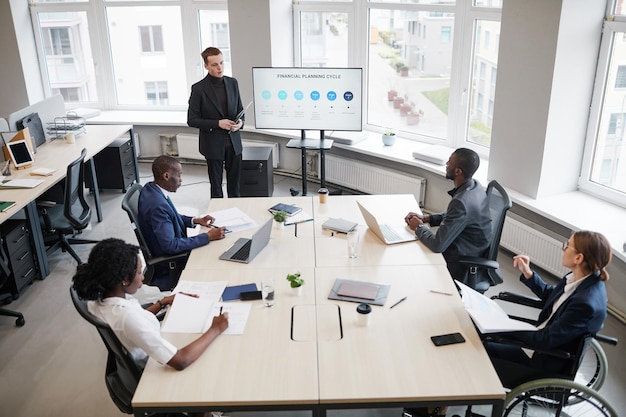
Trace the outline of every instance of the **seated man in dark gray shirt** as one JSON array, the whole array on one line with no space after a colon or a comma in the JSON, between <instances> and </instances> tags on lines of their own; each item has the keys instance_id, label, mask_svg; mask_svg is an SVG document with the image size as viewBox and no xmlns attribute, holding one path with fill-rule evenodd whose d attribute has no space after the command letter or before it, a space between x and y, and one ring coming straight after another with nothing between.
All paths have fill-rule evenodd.
<instances>
[{"instance_id":1,"label":"seated man in dark gray shirt","mask_svg":"<svg viewBox=\"0 0 626 417\"><path fill-rule=\"evenodd\" d=\"M446 261L448 270L453 278L465 283L468 271L468 267L458 262L459 256L469 256L480 257L485 256L489 248L492 235L491 228L491 219L486 192L478 182L472 178L479 166L480 160L476 152L466 148L459 148L452 153L446 165L446 178L452 180L455 188L448 192L452 198L445 213L423 215L411 212L405 217L405 221L423 243L434 252L442 253ZM432 226L439 226L438 230L434 233L429 229L426 222Z\"/></svg>"}]
</instances>

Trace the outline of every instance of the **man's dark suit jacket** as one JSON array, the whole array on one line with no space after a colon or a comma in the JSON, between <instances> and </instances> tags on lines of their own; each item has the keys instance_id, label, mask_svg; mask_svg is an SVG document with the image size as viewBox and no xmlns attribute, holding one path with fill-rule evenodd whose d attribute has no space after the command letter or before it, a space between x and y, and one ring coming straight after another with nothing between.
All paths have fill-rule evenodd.
<instances>
[{"instance_id":1,"label":"man's dark suit jacket","mask_svg":"<svg viewBox=\"0 0 626 417\"><path fill-rule=\"evenodd\" d=\"M459 256L483 257L489 249L492 237L491 222L491 217L486 193L478 181L471 179L457 188L448 192L452 197L445 213L430 214L430 226L440 226L436 233L427 228L416 228L416 235L425 245L434 252L443 254L452 277L465 283L468 267L458 262Z\"/></svg>"},{"instance_id":2,"label":"man's dark suit jacket","mask_svg":"<svg viewBox=\"0 0 626 417\"><path fill-rule=\"evenodd\" d=\"M138 203L139 215L138 221L140 229L153 256L171 255L186 252L209 243L208 234L202 233L192 237L187 237L186 228L193 226L192 217L180 215L168 201L160 188L153 182L149 182L143 188L140 194ZM168 276L167 268L155 268L155 273L153 279L163 278Z\"/></svg>"},{"instance_id":3,"label":"man's dark suit jacket","mask_svg":"<svg viewBox=\"0 0 626 417\"><path fill-rule=\"evenodd\" d=\"M191 127L199 128L199 151L207 159L224 160L225 140L229 134L226 130L219 128L218 124L220 119L229 119L234 121L235 117L243 108L240 96L237 80L231 77L223 76L227 98L228 112L224 113L218 100L209 75L192 86L189 102L187 123ZM242 151L241 135L240 131L230 132L230 137L236 155L240 155Z\"/></svg>"}]
</instances>

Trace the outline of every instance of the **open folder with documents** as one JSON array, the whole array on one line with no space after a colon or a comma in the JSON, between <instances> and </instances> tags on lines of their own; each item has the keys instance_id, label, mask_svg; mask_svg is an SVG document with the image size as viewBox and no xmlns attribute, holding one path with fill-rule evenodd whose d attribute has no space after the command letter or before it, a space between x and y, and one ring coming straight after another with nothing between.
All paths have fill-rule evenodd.
<instances>
[{"instance_id":1,"label":"open folder with documents","mask_svg":"<svg viewBox=\"0 0 626 417\"><path fill-rule=\"evenodd\" d=\"M531 324L510 318L504 310L493 300L476 291L460 282L454 280L461 292L464 306L466 310L481 333L491 333L509 331L535 331L538 329Z\"/></svg>"}]
</instances>

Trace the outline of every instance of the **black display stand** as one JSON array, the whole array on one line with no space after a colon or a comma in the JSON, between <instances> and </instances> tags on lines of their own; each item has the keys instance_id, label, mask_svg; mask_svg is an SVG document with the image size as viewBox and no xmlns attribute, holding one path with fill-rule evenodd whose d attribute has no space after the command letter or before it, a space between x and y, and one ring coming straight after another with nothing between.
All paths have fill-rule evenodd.
<instances>
[{"instance_id":1,"label":"black display stand","mask_svg":"<svg viewBox=\"0 0 626 417\"><path fill-rule=\"evenodd\" d=\"M308 150L319 150L320 154L320 184L321 188L326 188L325 181L325 150L331 149L334 140L325 139L324 134L324 130L320 130L320 140L312 139L306 139L305 130L301 130L301 139L292 139L287 143L286 147L289 148L301 149L302 181L302 195L306 197L307 193L306 152Z\"/></svg>"}]
</instances>

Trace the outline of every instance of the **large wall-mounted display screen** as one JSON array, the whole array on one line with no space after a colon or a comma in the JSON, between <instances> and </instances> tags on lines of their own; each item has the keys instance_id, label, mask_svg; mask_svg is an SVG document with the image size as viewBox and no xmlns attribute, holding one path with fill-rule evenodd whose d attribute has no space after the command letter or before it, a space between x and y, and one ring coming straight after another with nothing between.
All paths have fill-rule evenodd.
<instances>
[{"instance_id":1,"label":"large wall-mounted display screen","mask_svg":"<svg viewBox=\"0 0 626 417\"><path fill-rule=\"evenodd\" d=\"M254 67L253 72L253 86L255 127L259 129L329 130L342 131L362 131L362 68L282 68Z\"/></svg>"}]
</instances>

